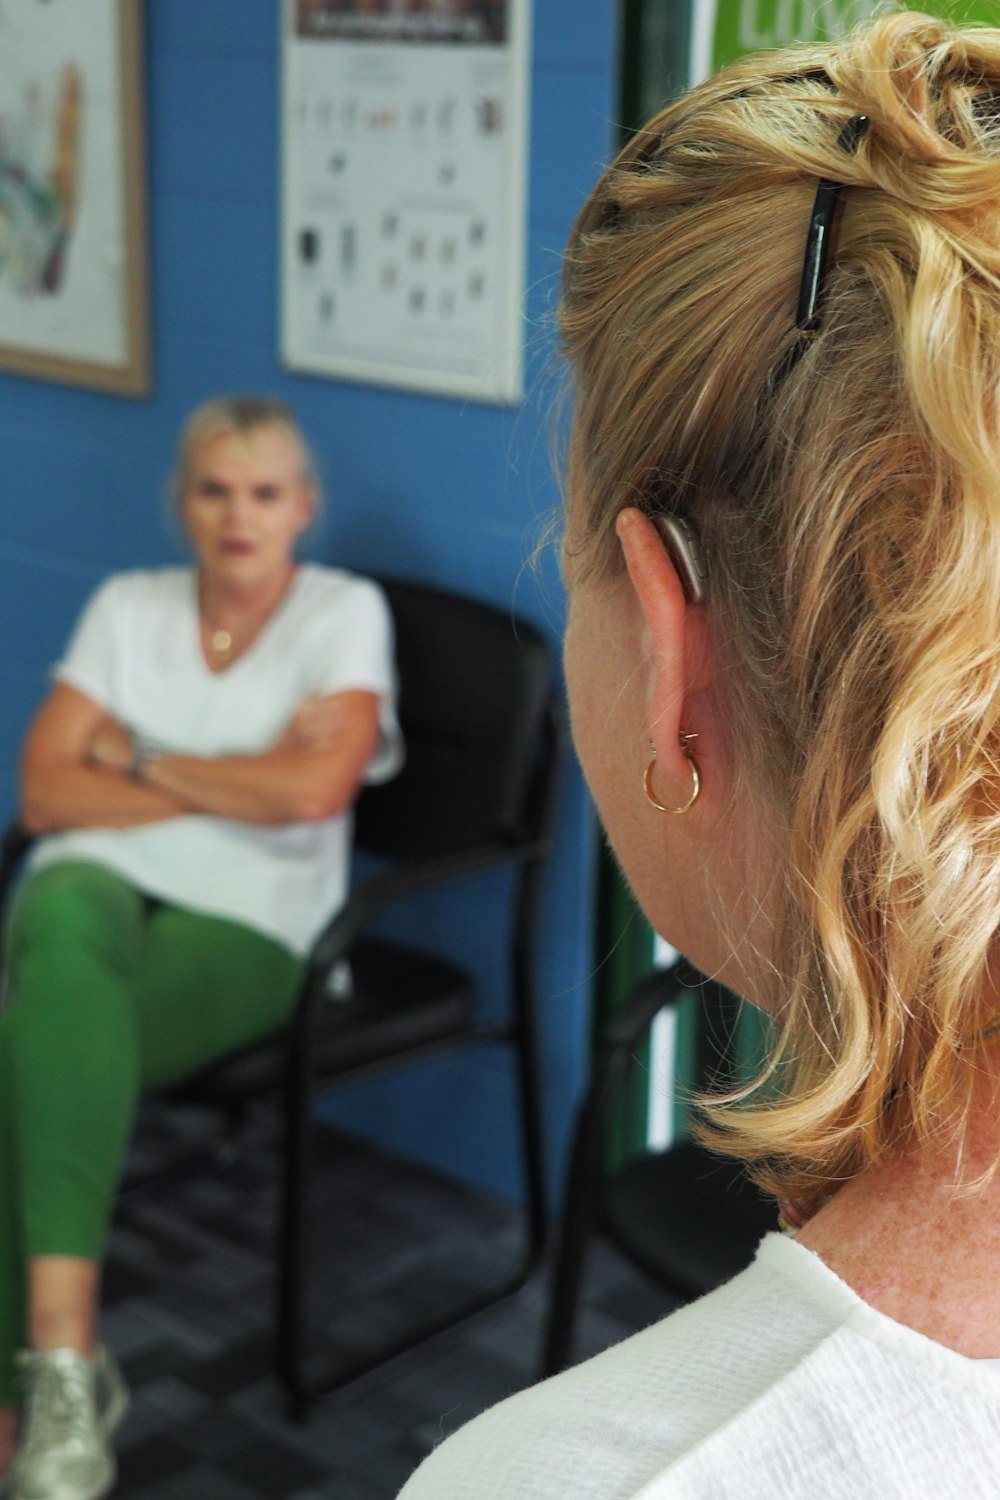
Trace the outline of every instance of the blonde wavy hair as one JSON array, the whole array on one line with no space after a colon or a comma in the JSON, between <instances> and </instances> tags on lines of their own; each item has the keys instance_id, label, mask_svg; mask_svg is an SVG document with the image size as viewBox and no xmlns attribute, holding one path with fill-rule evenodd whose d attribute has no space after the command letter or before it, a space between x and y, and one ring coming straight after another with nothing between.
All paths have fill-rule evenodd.
<instances>
[{"instance_id":1,"label":"blonde wavy hair","mask_svg":"<svg viewBox=\"0 0 1000 1500\"><path fill-rule=\"evenodd\" d=\"M575 391L571 455L585 481L577 486L582 567L607 574L622 566L612 524L623 506L683 515L694 525L706 560L713 630L728 667L725 691L744 791L782 828L789 854L771 1000L777 1036L772 1062L748 1090L705 1104L709 1140L748 1161L761 1183L779 1193L813 1197L910 1141L960 1137L971 1108L981 1034L1000 1018L986 1003L1000 904L1000 29L960 28L911 11L878 18L838 42L775 51L740 61L665 109L630 141L596 187L570 236L559 323ZM802 352L794 322L810 210L821 178L846 185L818 334ZM837 143L847 121L862 112L871 126L853 155Z\"/></svg>"}]
</instances>

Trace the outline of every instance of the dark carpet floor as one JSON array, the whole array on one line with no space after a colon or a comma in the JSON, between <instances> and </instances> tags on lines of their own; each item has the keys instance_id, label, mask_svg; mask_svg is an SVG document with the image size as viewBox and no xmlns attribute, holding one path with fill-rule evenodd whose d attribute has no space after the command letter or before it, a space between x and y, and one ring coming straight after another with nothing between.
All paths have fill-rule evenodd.
<instances>
[{"instance_id":1,"label":"dark carpet floor","mask_svg":"<svg viewBox=\"0 0 1000 1500\"><path fill-rule=\"evenodd\" d=\"M272 1232L275 1189L273 1120L264 1113L251 1126L241 1155L225 1165L124 1197L115 1226L105 1282L104 1337L119 1356L132 1391L132 1405L119 1435L120 1479L114 1495L125 1500L391 1500L416 1464L443 1437L484 1408L535 1379L547 1278L540 1274L514 1296L432 1343L318 1403L306 1425L290 1422L270 1362ZM349 1357L392 1333L417 1307L431 1307L468 1281L499 1273L517 1251L518 1216L509 1204L398 1160L347 1136L323 1130L318 1149L311 1221L314 1295L309 1320L319 1343ZM668 1300L606 1247L597 1244L590 1262L576 1354L593 1353L669 1311ZM176 1145L174 1112L170 1129L155 1115L142 1130L141 1170ZM184 1129L194 1137L204 1132L205 1122L191 1115Z\"/></svg>"}]
</instances>

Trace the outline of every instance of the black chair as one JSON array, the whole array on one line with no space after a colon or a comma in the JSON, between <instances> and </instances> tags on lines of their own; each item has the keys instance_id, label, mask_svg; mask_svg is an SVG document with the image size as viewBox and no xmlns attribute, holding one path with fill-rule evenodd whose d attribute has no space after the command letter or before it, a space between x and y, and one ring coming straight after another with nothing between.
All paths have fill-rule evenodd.
<instances>
[{"instance_id":1,"label":"black chair","mask_svg":"<svg viewBox=\"0 0 1000 1500\"><path fill-rule=\"evenodd\" d=\"M597 1227L642 1270L681 1302L690 1300L728 1280L749 1264L763 1235L778 1226L775 1202L759 1192L736 1162L723 1160L687 1138L662 1152L637 1155L611 1174L603 1171L610 1112L617 1094L655 1017L694 990L701 1000L693 1077L700 1087L724 1082L733 1074L733 1040L738 1003L722 986L701 976L683 961L645 975L604 1029L596 1052L590 1082L576 1125L542 1351L542 1375L556 1374L568 1364L589 1234Z\"/></svg>"},{"instance_id":2,"label":"black chair","mask_svg":"<svg viewBox=\"0 0 1000 1500\"><path fill-rule=\"evenodd\" d=\"M315 943L289 1032L219 1063L169 1093L168 1098L212 1108L237 1121L251 1103L278 1090L283 1100L282 1180L277 1260L276 1363L294 1416L302 1418L314 1396L343 1385L519 1288L544 1252L547 1217L534 1011L533 950L540 880L549 845L562 730L549 647L530 624L469 598L417 583L382 580L396 623L401 723L407 747L406 765L394 781L364 790L356 807L355 847L378 864L354 889ZM318 1093L474 1043L508 1045L517 1059L526 1228L523 1256L501 1282L478 1290L345 1370L306 1347L306 1218L315 1101ZM368 935L373 920L412 894L505 867L514 871L509 887L509 1014L500 1024L477 1019L472 976L444 957ZM30 840L14 825L4 837L1 894ZM344 963L349 964L350 992L344 997Z\"/></svg>"}]
</instances>

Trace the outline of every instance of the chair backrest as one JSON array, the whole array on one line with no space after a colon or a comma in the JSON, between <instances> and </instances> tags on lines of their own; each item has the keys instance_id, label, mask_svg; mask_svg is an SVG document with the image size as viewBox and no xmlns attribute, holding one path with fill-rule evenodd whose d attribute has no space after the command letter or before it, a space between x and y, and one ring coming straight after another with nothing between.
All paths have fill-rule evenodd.
<instances>
[{"instance_id":1,"label":"chair backrest","mask_svg":"<svg viewBox=\"0 0 1000 1500\"><path fill-rule=\"evenodd\" d=\"M400 687L399 715L408 754L403 771L389 783L365 789L356 808L355 840L360 849L396 859L431 857L491 842L518 843L543 833L547 798L539 793L552 761L554 701L552 653L533 625L484 603L425 584L379 578L394 616Z\"/></svg>"}]
</instances>

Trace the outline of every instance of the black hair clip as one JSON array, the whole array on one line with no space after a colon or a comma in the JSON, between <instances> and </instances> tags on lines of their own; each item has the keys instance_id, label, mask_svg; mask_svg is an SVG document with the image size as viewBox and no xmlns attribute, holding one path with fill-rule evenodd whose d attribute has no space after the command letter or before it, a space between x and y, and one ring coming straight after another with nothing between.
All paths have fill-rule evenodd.
<instances>
[{"instance_id":1,"label":"black hair clip","mask_svg":"<svg viewBox=\"0 0 1000 1500\"><path fill-rule=\"evenodd\" d=\"M844 184L828 179L820 179L809 225L795 327L805 339L815 335L819 327L819 308L827 275L834 217ZM849 120L838 137L837 145L849 155L855 154L870 126L869 116L861 114Z\"/></svg>"}]
</instances>

